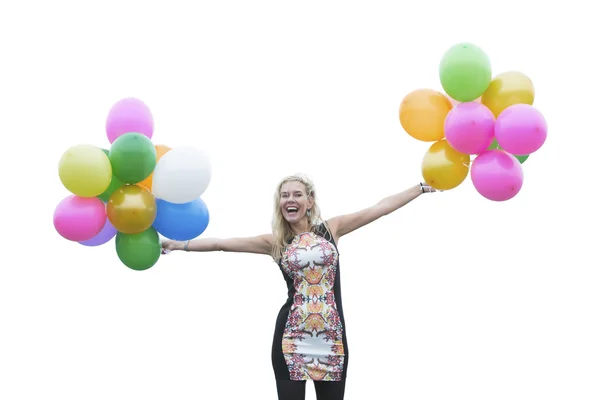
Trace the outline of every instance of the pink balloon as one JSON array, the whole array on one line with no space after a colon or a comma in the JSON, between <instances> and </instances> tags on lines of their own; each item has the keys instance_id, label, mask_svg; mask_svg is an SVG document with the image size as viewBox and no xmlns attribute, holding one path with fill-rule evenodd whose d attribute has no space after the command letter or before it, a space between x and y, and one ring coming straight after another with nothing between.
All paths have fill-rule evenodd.
<instances>
[{"instance_id":1,"label":"pink balloon","mask_svg":"<svg viewBox=\"0 0 600 400\"><path fill-rule=\"evenodd\" d=\"M523 171L520 162L512 155L503 150L495 149L485 151L476 157L472 163L470 172L472 181L476 190L484 197L493 201L505 201L510 199L517 195L521 189L523 184Z\"/></svg>"},{"instance_id":2,"label":"pink balloon","mask_svg":"<svg viewBox=\"0 0 600 400\"><path fill-rule=\"evenodd\" d=\"M547 124L542 114L530 104L516 104L510 106L500 113L497 119L495 127L495 133L496 139L501 147L508 152L515 155L528 155L538 150L544 143L547 137Z\"/></svg>"},{"instance_id":3,"label":"pink balloon","mask_svg":"<svg viewBox=\"0 0 600 400\"><path fill-rule=\"evenodd\" d=\"M53 219L54 225L57 232L67 240L76 241L85 241L93 238L100 233L105 224L107 217L104 203L97 197L85 198L74 195L70 195L62 200L55 209Z\"/></svg>"},{"instance_id":4,"label":"pink balloon","mask_svg":"<svg viewBox=\"0 0 600 400\"><path fill-rule=\"evenodd\" d=\"M149 108L142 101L135 98L126 98L119 101L110 109L106 122L106 131L108 139L111 144L120 136L126 133L134 132L142 134L152 139L154 127L154 123L152 114Z\"/></svg>"},{"instance_id":5,"label":"pink balloon","mask_svg":"<svg viewBox=\"0 0 600 400\"><path fill-rule=\"evenodd\" d=\"M490 146L494 138L494 127L495 121L494 114L486 106L476 102L467 102L465 103L460 103L449 112L445 120L444 130L446 139L451 146L456 150L464 154L479 154Z\"/></svg>"}]
</instances>

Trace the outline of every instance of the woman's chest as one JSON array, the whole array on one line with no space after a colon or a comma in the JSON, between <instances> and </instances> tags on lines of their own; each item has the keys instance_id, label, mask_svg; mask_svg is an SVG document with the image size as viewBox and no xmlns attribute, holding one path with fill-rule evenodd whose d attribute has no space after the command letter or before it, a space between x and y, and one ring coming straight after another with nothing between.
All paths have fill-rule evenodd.
<instances>
[{"instance_id":1,"label":"woman's chest","mask_svg":"<svg viewBox=\"0 0 600 400\"><path fill-rule=\"evenodd\" d=\"M282 267L284 271L291 275L300 273L307 268L313 270L318 269L322 271L336 267L338 262L338 254L334 245L322 237L311 233L307 233L295 238L285 251L282 260Z\"/></svg>"}]
</instances>

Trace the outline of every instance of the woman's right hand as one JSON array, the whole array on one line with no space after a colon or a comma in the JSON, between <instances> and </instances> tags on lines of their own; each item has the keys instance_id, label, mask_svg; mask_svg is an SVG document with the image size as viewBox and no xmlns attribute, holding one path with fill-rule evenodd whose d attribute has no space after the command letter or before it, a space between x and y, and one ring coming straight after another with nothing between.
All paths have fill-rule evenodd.
<instances>
[{"instance_id":1,"label":"woman's right hand","mask_svg":"<svg viewBox=\"0 0 600 400\"><path fill-rule=\"evenodd\" d=\"M170 240L166 240L161 243L162 250L161 248L161 253L163 254L167 254L171 252L172 251L179 250L183 250L183 243L178 241Z\"/></svg>"}]
</instances>

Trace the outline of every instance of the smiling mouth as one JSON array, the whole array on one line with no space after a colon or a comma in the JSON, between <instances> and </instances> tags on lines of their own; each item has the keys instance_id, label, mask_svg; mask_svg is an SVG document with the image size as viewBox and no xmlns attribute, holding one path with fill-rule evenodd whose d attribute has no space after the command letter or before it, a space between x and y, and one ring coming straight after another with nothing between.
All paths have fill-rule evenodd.
<instances>
[{"instance_id":1,"label":"smiling mouth","mask_svg":"<svg viewBox=\"0 0 600 400\"><path fill-rule=\"evenodd\" d=\"M289 207L285 209L287 210L288 215L296 215L298 212L298 208L296 207Z\"/></svg>"}]
</instances>

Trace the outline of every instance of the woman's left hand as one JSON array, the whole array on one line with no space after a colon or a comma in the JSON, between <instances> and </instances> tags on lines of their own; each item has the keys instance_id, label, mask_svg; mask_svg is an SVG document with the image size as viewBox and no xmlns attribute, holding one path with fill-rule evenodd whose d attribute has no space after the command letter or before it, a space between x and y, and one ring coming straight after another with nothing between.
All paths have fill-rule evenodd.
<instances>
[{"instance_id":1,"label":"woman's left hand","mask_svg":"<svg viewBox=\"0 0 600 400\"><path fill-rule=\"evenodd\" d=\"M425 182L421 182L420 184L422 193L429 193L438 192L442 192L442 190L438 190L432 187L426 183Z\"/></svg>"}]
</instances>

